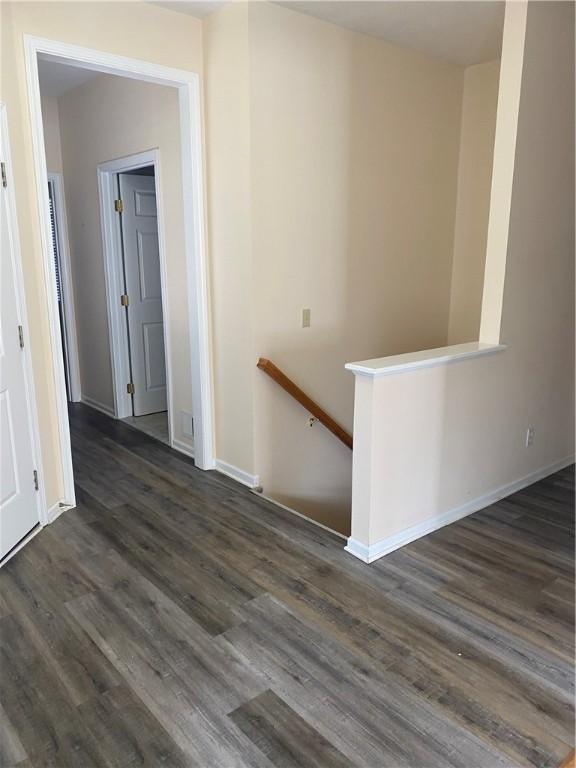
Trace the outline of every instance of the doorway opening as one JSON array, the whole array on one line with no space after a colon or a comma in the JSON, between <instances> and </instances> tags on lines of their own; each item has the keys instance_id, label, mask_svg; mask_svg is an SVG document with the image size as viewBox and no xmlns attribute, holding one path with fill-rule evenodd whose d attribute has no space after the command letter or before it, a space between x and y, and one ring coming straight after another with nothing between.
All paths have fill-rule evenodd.
<instances>
[{"instance_id":1,"label":"doorway opening","mask_svg":"<svg viewBox=\"0 0 576 768\"><path fill-rule=\"evenodd\" d=\"M164 309L168 301L166 287L166 266L161 192L157 169L159 164L158 149L100 164L98 168L101 214L104 237L104 253L108 300L108 313L116 416L129 425L169 445L172 437L171 410L172 377L166 351L168 344L168 316Z\"/></svg>"},{"instance_id":2,"label":"doorway opening","mask_svg":"<svg viewBox=\"0 0 576 768\"><path fill-rule=\"evenodd\" d=\"M25 49L35 168L41 225L45 293L47 298L52 356L51 372L55 385L58 432L57 454L61 475L59 507L75 506L75 498L68 402L75 399L118 419L148 419L131 425L169 443L171 448L192 456L198 469L215 468L206 253L205 248L199 74L27 35ZM160 269L140 277L139 294L160 285L160 299L155 298L158 317L130 318L131 306L120 303L124 293L135 311L137 305L125 283L124 261L108 270L107 263L114 249L123 256L120 217L114 208L120 186L131 182L154 183L154 194L140 196L142 205L155 199L157 210L157 247L151 232L143 232L139 245L149 252L158 250ZM53 83L56 119L61 116L62 100L66 101L66 125L59 134L68 147L66 158L55 151L51 158L64 175L75 293L68 309L76 308L80 391L75 392L68 317L63 272L62 248L56 250L51 231L59 229L57 216L51 219L50 209L60 207L48 184L47 145L54 144L50 129L44 122L40 70L49 64ZM107 110L94 92L104 84L107 90L140 89L138 116L134 114L132 96L117 96L117 108ZM100 213L99 196L112 204L108 223L94 213ZM170 261L169 283L165 278L163 262L163 229ZM93 86L90 117L78 99ZM163 228L160 188L166 187L167 228ZM160 107L144 95L144 89L162 91ZM146 139L143 130L166 130L159 138ZM143 156L130 156L128 165L105 159L126 157L132 151ZM143 383L143 402L138 401L138 370ZM128 354L116 354L111 347L128 349ZM131 328L140 334L137 346ZM103 149L114 141L114 148L104 153ZM167 337L167 325L172 325L171 338ZM60 278L60 304L57 271Z\"/></svg>"}]
</instances>

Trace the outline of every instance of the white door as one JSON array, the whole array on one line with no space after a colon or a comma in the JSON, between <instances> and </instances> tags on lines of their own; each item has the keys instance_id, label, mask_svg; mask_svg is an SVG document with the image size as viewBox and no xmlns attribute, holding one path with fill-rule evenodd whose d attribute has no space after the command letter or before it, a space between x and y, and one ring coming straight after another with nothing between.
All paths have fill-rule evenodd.
<instances>
[{"instance_id":1,"label":"white door","mask_svg":"<svg viewBox=\"0 0 576 768\"><path fill-rule=\"evenodd\" d=\"M122 173L120 177L120 196L123 202L122 229L126 284L126 291L130 301L127 307L133 392L133 414L138 416L167 410L166 372L160 264L159 254L157 212L154 177Z\"/></svg>"},{"instance_id":2,"label":"white door","mask_svg":"<svg viewBox=\"0 0 576 768\"><path fill-rule=\"evenodd\" d=\"M2 558L39 523L39 518L34 474L35 470L34 452L32 438L32 417L28 398L26 359L21 342L26 343L21 315L17 281L18 236L13 218L11 178L0 186L1 205L0 236L1 283L0 334L0 558ZM2 107L1 156L4 170L8 167L5 113Z\"/></svg>"}]
</instances>

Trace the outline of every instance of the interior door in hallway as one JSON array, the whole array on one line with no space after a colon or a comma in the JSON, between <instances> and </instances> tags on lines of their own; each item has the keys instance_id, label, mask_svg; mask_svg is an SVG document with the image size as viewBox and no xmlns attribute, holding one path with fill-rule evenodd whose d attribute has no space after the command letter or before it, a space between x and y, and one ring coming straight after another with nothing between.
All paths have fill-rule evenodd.
<instances>
[{"instance_id":1,"label":"interior door in hallway","mask_svg":"<svg viewBox=\"0 0 576 768\"><path fill-rule=\"evenodd\" d=\"M155 177L124 173L119 175L120 195L123 203L122 230L126 288L129 303L127 308L132 380L134 386L133 401L134 415L138 416L167 410L166 370L161 281L155 184Z\"/></svg>"},{"instance_id":2,"label":"interior door in hallway","mask_svg":"<svg viewBox=\"0 0 576 768\"><path fill-rule=\"evenodd\" d=\"M32 437L32 418L28 396L26 376L26 362L23 349L24 339L17 286L17 231L9 209L10 179L0 186L1 205L0 236L1 273L0 348L0 558L2 558L39 523L38 509L35 486L35 467ZM3 135L2 160L6 159Z\"/></svg>"}]
</instances>

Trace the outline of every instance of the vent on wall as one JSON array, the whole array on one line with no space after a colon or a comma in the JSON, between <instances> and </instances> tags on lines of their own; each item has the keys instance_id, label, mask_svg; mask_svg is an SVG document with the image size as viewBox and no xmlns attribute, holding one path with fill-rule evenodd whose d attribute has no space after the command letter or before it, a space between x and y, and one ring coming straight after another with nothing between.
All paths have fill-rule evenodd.
<instances>
[{"instance_id":1,"label":"vent on wall","mask_svg":"<svg viewBox=\"0 0 576 768\"><path fill-rule=\"evenodd\" d=\"M186 412L182 411L181 414L181 427L183 437L193 438L193 420L192 415Z\"/></svg>"}]
</instances>

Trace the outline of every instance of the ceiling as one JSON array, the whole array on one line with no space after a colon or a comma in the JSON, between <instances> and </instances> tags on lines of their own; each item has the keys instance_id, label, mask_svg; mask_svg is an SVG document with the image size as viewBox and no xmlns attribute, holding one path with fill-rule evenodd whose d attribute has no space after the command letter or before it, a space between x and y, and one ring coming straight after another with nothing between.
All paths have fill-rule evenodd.
<instances>
[{"instance_id":1,"label":"ceiling","mask_svg":"<svg viewBox=\"0 0 576 768\"><path fill-rule=\"evenodd\" d=\"M227 3L230 0L206 0L202 2L183 0L152 0L152 4L160 6L167 9L193 16L197 18L203 18Z\"/></svg>"},{"instance_id":2,"label":"ceiling","mask_svg":"<svg viewBox=\"0 0 576 768\"><path fill-rule=\"evenodd\" d=\"M41 94L46 97L58 98L67 91L77 87L100 75L101 72L85 69L47 60L40 59L38 63L39 77Z\"/></svg>"},{"instance_id":3,"label":"ceiling","mask_svg":"<svg viewBox=\"0 0 576 768\"><path fill-rule=\"evenodd\" d=\"M465 66L495 59L500 57L505 2L500 0L278 0L277 4L349 29L383 39L394 44L414 49ZM157 0L155 4L202 19L226 3L222 0L215 0L203 2L190 2L183 0L168 2Z\"/></svg>"},{"instance_id":4,"label":"ceiling","mask_svg":"<svg viewBox=\"0 0 576 768\"><path fill-rule=\"evenodd\" d=\"M492 1L399 0L369 1L300 0L278 2L278 4L352 30L380 38L394 44L410 48L466 66L495 59L500 57L504 11L504 2Z\"/></svg>"}]
</instances>

